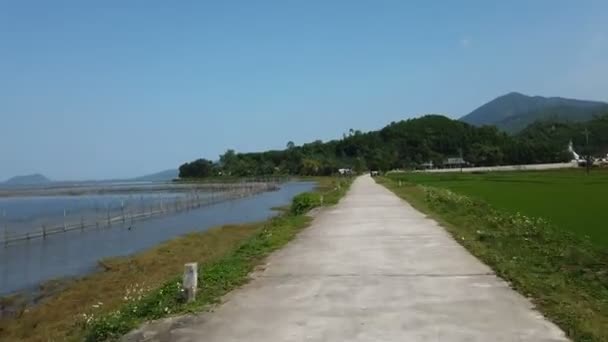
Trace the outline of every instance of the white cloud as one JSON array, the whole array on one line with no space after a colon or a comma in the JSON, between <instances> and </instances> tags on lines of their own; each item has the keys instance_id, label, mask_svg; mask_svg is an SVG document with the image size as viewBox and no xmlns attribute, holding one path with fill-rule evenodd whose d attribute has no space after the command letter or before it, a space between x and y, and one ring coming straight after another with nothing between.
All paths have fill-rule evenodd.
<instances>
[{"instance_id":1,"label":"white cloud","mask_svg":"<svg viewBox=\"0 0 608 342\"><path fill-rule=\"evenodd\" d=\"M462 48L466 48L470 47L472 43L472 39L469 37L462 37L459 42L459 43Z\"/></svg>"}]
</instances>

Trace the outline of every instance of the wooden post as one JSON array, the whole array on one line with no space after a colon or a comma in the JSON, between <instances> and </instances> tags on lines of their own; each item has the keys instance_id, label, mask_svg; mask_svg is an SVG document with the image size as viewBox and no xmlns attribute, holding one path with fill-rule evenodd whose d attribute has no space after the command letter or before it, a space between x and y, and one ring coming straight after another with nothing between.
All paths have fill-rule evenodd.
<instances>
[{"instance_id":1,"label":"wooden post","mask_svg":"<svg viewBox=\"0 0 608 342\"><path fill-rule=\"evenodd\" d=\"M184 291L184 295L187 302L193 302L196 298L196 293L198 285L198 268L197 263L186 263L184 266L183 282L182 285Z\"/></svg>"},{"instance_id":2,"label":"wooden post","mask_svg":"<svg viewBox=\"0 0 608 342\"><path fill-rule=\"evenodd\" d=\"M125 218L124 203L124 199L121 203L121 207L122 221L124 225L125 222Z\"/></svg>"},{"instance_id":3,"label":"wooden post","mask_svg":"<svg viewBox=\"0 0 608 342\"><path fill-rule=\"evenodd\" d=\"M4 233L4 241L6 246L8 243L8 224L6 218L6 211L7 210L3 209Z\"/></svg>"},{"instance_id":4,"label":"wooden post","mask_svg":"<svg viewBox=\"0 0 608 342\"><path fill-rule=\"evenodd\" d=\"M63 231L65 232L67 230L66 219L67 213L65 208L64 207L63 214Z\"/></svg>"},{"instance_id":5,"label":"wooden post","mask_svg":"<svg viewBox=\"0 0 608 342\"><path fill-rule=\"evenodd\" d=\"M43 239L46 239L47 233L46 229L46 225L42 224Z\"/></svg>"}]
</instances>

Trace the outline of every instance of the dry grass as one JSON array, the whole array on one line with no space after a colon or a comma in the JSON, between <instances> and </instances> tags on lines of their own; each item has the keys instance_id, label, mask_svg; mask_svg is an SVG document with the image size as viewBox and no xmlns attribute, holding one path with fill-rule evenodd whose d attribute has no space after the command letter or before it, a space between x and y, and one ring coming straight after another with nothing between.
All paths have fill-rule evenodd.
<instances>
[{"instance_id":1,"label":"dry grass","mask_svg":"<svg viewBox=\"0 0 608 342\"><path fill-rule=\"evenodd\" d=\"M72 282L65 290L24 311L18 317L0 320L0 341L63 341L67 339L77 340L82 337L73 335L77 323L82 320L82 314L109 312L123 304L126 291L135 287L146 289L154 289L170 278L182 272L183 263L193 261L203 263L213 261L233 250L244 241L255 234L262 224L247 224L243 225L230 225L200 233L191 234L169 241L151 249L130 257L106 259L101 262L105 270Z\"/></svg>"},{"instance_id":2,"label":"dry grass","mask_svg":"<svg viewBox=\"0 0 608 342\"><path fill-rule=\"evenodd\" d=\"M53 287L52 294L34 306L28 308L15 317L0 319L0 341L76 341L83 340L87 331L83 330L84 314L90 317L102 317L125 306L126 302L125 297L130 290L129 301L139 301L138 297L153 294L182 273L183 263L195 261L202 265L222 264L223 259L234 261L240 252L247 251L261 241L263 246L255 253L250 253L258 258L283 245L300 229L307 225L308 219L302 216L291 216L281 219L272 219L266 222L238 225L230 225L173 239L148 250L129 257L113 258L100 261L105 270L68 283L64 288L64 283ZM318 186L315 192L324 194L326 206L335 203L347 190L349 181L328 177L309 178L316 181ZM238 275L233 285L245 280L248 268L244 268L244 275ZM264 230L272 229L275 233L270 240L263 234ZM243 265L248 265L252 256L248 255ZM8 300L22 300L19 298L4 298ZM290 206L285 206L284 210L288 212Z\"/></svg>"}]
</instances>

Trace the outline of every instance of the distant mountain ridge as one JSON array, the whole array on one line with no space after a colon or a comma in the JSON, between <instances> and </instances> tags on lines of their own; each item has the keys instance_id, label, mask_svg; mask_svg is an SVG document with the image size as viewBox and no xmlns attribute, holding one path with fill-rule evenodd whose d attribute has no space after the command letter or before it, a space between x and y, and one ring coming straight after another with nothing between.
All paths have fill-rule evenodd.
<instances>
[{"instance_id":1,"label":"distant mountain ridge","mask_svg":"<svg viewBox=\"0 0 608 342\"><path fill-rule=\"evenodd\" d=\"M16 176L9 179L4 182L1 182L0 184L9 185L38 185L51 183L52 181L43 175L39 174L31 174L27 175Z\"/></svg>"},{"instance_id":2,"label":"distant mountain ridge","mask_svg":"<svg viewBox=\"0 0 608 342\"><path fill-rule=\"evenodd\" d=\"M487 125L493 125L506 132L514 133L537 121L545 121L549 120L560 121L581 122L591 120L596 116L608 113L608 103L603 102L571 99L556 97L529 96L516 92L511 93L501 96L481 106L459 120L476 126Z\"/></svg>"},{"instance_id":3,"label":"distant mountain ridge","mask_svg":"<svg viewBox=\"0 0 608 342\"><path fill-rule=\"evenodd\" d=\"M89 180L77 181L71 181L67 180L61 181L54 181L41 174L33 174L16 176L9 179L4 182L0 181L0 186L10 187L31 186L36 186L52 184L66 184L89 183L93 183L114 182L118 181L127 182L159 182L170 181L178 178L178 169L169 169L154 173L134 178L124 179Z\"/></svg>"},{"instance_id":4,"label":"distant mountain ridge","mask_svg":"<svg viewBox=\"0 0 608 342\"><path fill-rule=\"evenodd\" d=\"M167 170L166 170L151 174L138 177L129 180L136 181L170 181L178 178L179 172L177 169L169 169Z\"/></svg>"}]
</instances>

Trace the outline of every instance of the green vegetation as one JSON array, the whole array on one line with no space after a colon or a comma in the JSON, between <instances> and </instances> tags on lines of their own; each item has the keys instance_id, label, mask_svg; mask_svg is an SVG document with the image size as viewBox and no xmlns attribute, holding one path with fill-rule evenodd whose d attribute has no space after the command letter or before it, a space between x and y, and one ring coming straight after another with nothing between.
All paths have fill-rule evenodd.
<instances>
[{"instance_id":1,"label":"green vegetation","mask_svg":"<svg viewBox=\"0 0 608 342\"><path fill-rule=\"evenodd\" d=\"M516 212L499 209L479 199L460 194L445 188L420 185L413 180L435 185L441 183L411 175L400 174L383 177L377 180L420 210L429 214L436 219L453 235L455 239L493 269L514 288L531 299L541 312L557 324L575 341L608 341L608 254L605 249L593 244L587 239L555 226L544 218L525 215ZM583 205L574 208L582 216L586 216ZM498 187L493 191L497 193L505 192L508 187ZM547 196L546 200L556 202L560 199ZM472 185L476 181L468 180ZM561 206L558 210L567 210ZM586 200L581 198L581 204ZM518 184L514 181L511 186ZM464 178L478 176L471 175Z\"/></svg>"},{"instance_id":2,"label":"green vegetation","mask_svg":"<svg viewBox=\"0 0 608 342\"><path fill-rule=\"evenodd\" d=\"M515 172L499 172L478 174L462 173L429 174L423 173L391 174L392 179L444 188L485 201L497 209L545 219L557 228L569 231L582 237L589 236L593 242L608 248L608 212L606 205L608 190L608 170L598 169L585 176L584 170L570 170Z\"/></svg>"},{"instance_id":3,"label":"green vegetation","mask_svg":"<svg viewBox=\"0 0 608 342\"><path fill-rule=\"evenodd\" d=\"M579 154L584 155L589 154L597 156L605 156L608 152L608 115L599 116L589 121L580 123L567 123L555 121L534 122L516 136L522 141L526 141L532 144L538 144L544 147L547 154L553 146L558 146L566 144L572 139L575 148ZM589 131L589 145L587 145L586 140L585 131Z\"/></svg>"},{"instance_id":4,"label":"green vegetation","mask_svg":"<svg viewBox=\"0 0 608 342\"><path fill-rule=\"evenodd\" d=\"M291 210L292 214L298 215L306 212L315 207L320 205L321 201L320 200L320 196L316 196L312 194L308 193L304 193L294 197L293 202L291 206Z\"/></svg>"},{"instance_id":5,"label":"green vegetation","mask_svg":"<svg viewBox=\"0 0 608 342\"><path fill-rule=\"evenodd\" d=\"M23 308L17 316L0 320L0 341L48 341L81 340L98 341L115 339L144 321L181 313L204 310L211 304L216 303L224 294L246 282L248 273L268 254L284 245L309 223L310 219L301 209L297 214L288 208L280 215L265 222L240 225L230 225L200 233L190 234L164 243L150 250L128 257L100 261L105 270L75 281L62 291L31 307ZM323 205L334 205L347 191L350 178L315 178L319 186L310 196L317 198L324 197ZM184 263L193 261L199 262L200 291L196 302L187 304L182 300L180 281ZM322 204L319 200L307 204L308 209Z\"/></svg>"},{"instance_id":6,"label":"green vegetation","mask_svg":"<svg viewBox=\"0 0 608 342\"><path fill-rule=\"evenodd\" d=\"M212 176L214 173L214 166L212 162L204 159L197 159L195 161L181 165L179 168L179 176L182 178L202 178Z\"/></svg>"},{"instance_id":7,"label":"green vegetation","mask_svg":"<svg viewBox=\"0 0 608 342\"><path fill-rule=\"evenodd\" d=\"M74 281L64 286L62 291L44 298L32 307L21 307L15 317L7 317L0 320L0 341L50 341L83 340L83 316L95 317L117 309L126 304L125 298L130 299L133 293L139 294L159 287L169 279L172 279L183 270L184 263L194 260L203 263L212 262L229 253L261 229L263 223L240 225L230 225L200 233L191 234L168 241L156 247L132 256L108 259L99 261L104 270Z\"/></svg>"},{"instance_id":8,"label":"green vegetation","mask_svg":"<svg viewBox=\"0 0 608 342\"><path fill-rule=\"evenodd\" d=\"M463 156L466 161L478 166L529 164L571 161L572 155L566 151L570 139L580 154L604 155L608 150L608 115L583 123L563 123L551 122L535 123L517 135L511 136L492 126L476 127L463 122L436 115L428 115L423 117L392 123L380 130L364 133L351 129L342 139L325 142L317 141L299 146L289 141L285 150L250 153L237 153L230 149L215 163L202 159L181 165L180 178L215 177L243 177L277 175L298 175L303 176L333 175L341 168L351 168L358 173L372 169L384 171L395 169L412 169L430 161L439 167L447 158ZM588 150L584 132L585 128L589 128L590 136Z\"/></svg>"}]
</instances>

